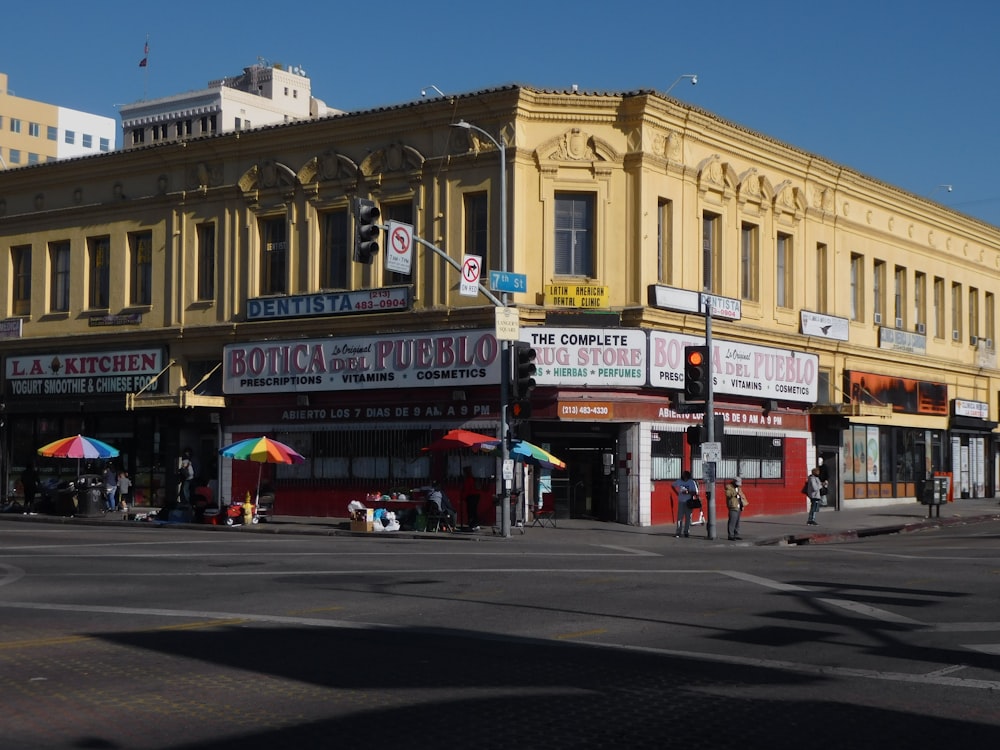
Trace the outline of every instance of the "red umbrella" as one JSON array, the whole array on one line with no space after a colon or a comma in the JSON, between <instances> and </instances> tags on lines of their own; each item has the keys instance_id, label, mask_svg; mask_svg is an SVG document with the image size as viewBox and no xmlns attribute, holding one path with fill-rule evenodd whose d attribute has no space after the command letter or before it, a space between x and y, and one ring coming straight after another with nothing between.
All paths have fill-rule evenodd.
<instances>
[{"instance_id":1,"label":"red umbrella","mask_svg":"<svg viewBox=\"0 0 1000 750\"><path fill-rule=\"evenodd\" d=\"M489 450L495 449L501 442L499 438L494 437L462 429L454 429L449 431L439 439L422 448L421 452L442 452L452 450L468 449Z\"/></svg>"}]
</instances>

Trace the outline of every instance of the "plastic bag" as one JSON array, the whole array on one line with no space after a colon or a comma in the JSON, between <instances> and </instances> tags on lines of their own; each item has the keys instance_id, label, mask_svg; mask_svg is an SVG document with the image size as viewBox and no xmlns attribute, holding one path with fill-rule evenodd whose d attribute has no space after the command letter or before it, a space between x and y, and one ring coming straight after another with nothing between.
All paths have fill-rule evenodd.
<instances>
[{"instance_id":1,"label":"plastic bag","mask_svg":"<svg viewBox=\"0 0 1000 750\"><path fill-rule=\"evenodd\" d=\"M355 500L351 500L348 506L349 512L353 515L354 511L361 510L367 509L365 505L359 501Z\"/></svg>"}]
</instances>

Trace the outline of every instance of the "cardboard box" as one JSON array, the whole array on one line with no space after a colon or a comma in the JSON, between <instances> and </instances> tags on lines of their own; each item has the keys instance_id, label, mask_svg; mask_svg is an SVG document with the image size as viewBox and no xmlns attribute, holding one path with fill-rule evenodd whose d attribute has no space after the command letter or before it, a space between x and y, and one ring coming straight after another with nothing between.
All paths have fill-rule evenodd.
<instances>
[{"instance_id":1,"label":"cardboard box","mask_svg":"<svg viewBox=\"0 0 1000 750\"><path fill-rule=\"evenodd\" d=\"M353 512L351 519L351 532L373 533L373 519L374 509L361 509Z\"/></svg>"}]
</instances>

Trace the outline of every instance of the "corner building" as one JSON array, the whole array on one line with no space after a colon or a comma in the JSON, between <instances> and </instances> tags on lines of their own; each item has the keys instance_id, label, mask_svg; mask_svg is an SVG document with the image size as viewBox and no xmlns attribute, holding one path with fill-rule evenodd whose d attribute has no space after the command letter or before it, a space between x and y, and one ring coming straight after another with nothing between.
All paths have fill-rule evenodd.
<instances>
[{"instance_id":1,"label":"corner building","mask_svg":"<svg viewBox=\"0 0 1000 750\"><path fill-rule=\"evenodd\" d=\"M520 314L521 338L538 352L530 415L515 432L567 461L565 471L519 471L529 503L551 502L557 517L594 517L637 526L674 522L672 483L686 467L703 478L702 443L688 436L702 417L679 408L685 346L706 341L705 304L711 308L713 388L721 452L716 485L740 473L755 515L806 511L800 490L810 467L823 459L835 507L914 500L934 473L949 474L956 499L995 494L997 390L995 300L1000 274L1000 232L995 228L652 91L621 93L558 92L514 86L191 139L0 173L0 241L9 260L3 265L4 469L9 480L50 439L81 430L121 447L142 503L157 505L168 499L175 456L190 446L201 476L228 503L256 487L259 465L218 459L219 446L261 433L277 437L309 458L303 465L262 467L279 513L345 517L347 502L441 480L457 501L464 467L471 466L482 493L481 515L491 514L500 470L492 453L426 453L420 449L454 426L499 435L501 360L492 301L460 293L463 257L479 256L486 288L490 269L525 275L508 297ZM373 199L388 226L412 226L416 241L383 233L374 264L353 263L354 197ZM505 166L492 137L453 125L463 119L505 144ZM502 207L508 214L506 263L500 258Z\"/></svg>"}]
</instances>

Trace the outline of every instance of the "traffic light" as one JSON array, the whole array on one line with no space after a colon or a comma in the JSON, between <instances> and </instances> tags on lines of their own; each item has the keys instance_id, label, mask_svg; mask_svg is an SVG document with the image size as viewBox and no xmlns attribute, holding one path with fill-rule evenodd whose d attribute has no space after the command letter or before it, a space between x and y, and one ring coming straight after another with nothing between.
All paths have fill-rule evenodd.
<instances>
[{"instance_id":1,"label":"traffic light","mask_svg":"<svg viewBox=\"0 0 1000 750\"><path fill-rule=\"evenodd\" d=\"M380 230L377 225L381 213L372 200L355 198L353 205L355 221L355 237L353 261L365 264L371 264L375 255L379 250L378 239Z\"/></svg>"},{"instance_id":2,"label":"traffic light","mask_svg":"<svg viewBox=\"0 0 1000 750\"><path fill-rule=\"evenodd\" d=\"M536 356L536 350L525 344L516 341L513 345L513 370L511 380L511 400L514 401L528 398L535 385L534 376L537 370L535 364Z\"/></svg>"},{"instance_id":3,"label":"traffic light","mask_svg":"<svg viewBox=\"0 0 1000 750\"><path fill-rule=\"evenodd\" d=\"M707 399L709 390L710 366L709 348L701 344L698 346L684 346L684 392L686 399L697 401L703 401Z\"/></svg>"},{"instance_id":4,"label":"traffic light","mask_svg":"<svg viewBox=\"0 0 1000 750\"><path fill-rule=\"evenodd\" d=\"M509 421L518 421L530 418L531 414L531 406L530 395L535 385L534 375L537 369L534 363L536 358L536 351L527 344L516 342L510 348L510 377L508 395L507 417Z\"/></svg>"}]
</instances>

